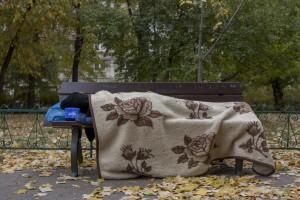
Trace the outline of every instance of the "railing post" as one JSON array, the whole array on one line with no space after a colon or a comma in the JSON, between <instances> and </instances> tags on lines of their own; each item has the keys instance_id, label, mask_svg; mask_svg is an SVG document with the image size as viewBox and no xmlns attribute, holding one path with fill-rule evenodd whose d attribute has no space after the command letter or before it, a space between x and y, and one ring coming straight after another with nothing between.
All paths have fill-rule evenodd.
<instances>
[{"instance_id":1,"label":"railing post","mask_svg":"<svg viewBox=\"0 0 300 200\"><path fill-rule=\"evenodd\" d=\"M287 121L288 125L287 130L288 128L287 137L287 144L286 148L289 148L289 144L290 134L290 115L287 111L287 117L288 123Z\"/></svg>"},{"instance_id":2,"label":"railing post","mask_svg":"<svg viewBox=\"0 0 300 200\"><path fill-rule=\"evenodd\" d=\"M13 140L11 135L10 132L6 117L6 113L8 112L0 112L1 119L0 130L0 138L2 137L1 143L0 141L1 146L6 147L11 147L13 143ZM7 105L3 104L0 108L0 110L4 109L7 110L10 108ZM7 134L5 133L8 133L9 141L6 140L6 136Z\"/></svg>"},{"instance_id":3,"label":"railing post","mask_svg":"<svg viewBox=\"0 0 300 200\"><path fill-rule=\"evenodd\" d=\"M40 147L40 145L44 145L46 142L45 136L44 135L43 130L40 124L39 119L39 114L38 112L34 112L34 121L33 126L32 128L29 136L27 142L28 147ZM37 110L41 108L37 105L35 105L33 109L33 110ZM32 134L35 134L35 139L34 137L35 142L32 143ZM39 140L39 131L41 136ZM40 143L42 144L39 144Z\"/></svg>"}]
</instances>

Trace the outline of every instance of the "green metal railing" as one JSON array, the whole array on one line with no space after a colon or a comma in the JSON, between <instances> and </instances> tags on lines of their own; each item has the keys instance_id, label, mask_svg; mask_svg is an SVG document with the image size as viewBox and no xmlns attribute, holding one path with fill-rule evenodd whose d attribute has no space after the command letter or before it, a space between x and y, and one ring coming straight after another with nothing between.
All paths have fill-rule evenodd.
<instances>
[{"instance_id":1,"label":"green metal railing","mask_svg":"<svg viewBox=\"0 0 300 200\"><path fill-rule=\"evenodd\" d=\"M0 142L0 146L5 147L12 147L14 143L13 137L11 133L12 126L8 123L8 121L15 116L18 115L20 116L25 115L24 117L28 118L32 124L29 134L26 141L29 148L34 148L41 147L45 145L46 141L43 128L42 127L40 121L41 115L43 117L47 110L35 109L10 109L6 108L4 109L0 109L0 136L2 135L1 141ZM22 134L23 130L21 126L17 128L15 127L17 131L21 132ZM15 121L19 118L17 118L13 121Z\"/></svg>"},{"instance_id":2,"label":"green metal railing","mask_svg":"<svg viewBox=\"0 0 300 200\"><path fill-rule=\"evenodd\" d=\"M256 115L261 121L264 127L264 130L268 138L269 146L274 149L296 149L300 150L300 146L299 142L300 138L300 112L292 111L255 111Z\"/></svg>"},{"instance_id":3,"label":"green metal railing","mask_svg":"<svg viewBox=\"0 0 300 200\"><path fill-rule=\"evenodd\" d=\"M0 149L30 149L53 150L66 150L70 149L71 141L71 130L67 129L55 129L51 127L44 126L44 117L47 111L46 109L41 109L37 107L33 109L10 109L4 105L0 107ZM92 146L87 141L83 140L83 144L87 144L84 149L88 149Z\"/></svg>"},{"instance_id":4,"label":"green metal railing","mask_svg":"<svg viewBox=\"0 0 300 200\"><path fill-rule=\"evenodd\" d=\"M70 149L71 141L71 129L61 129L44 126L44 117L47 110L38 108L30 109L10 109L4 105L0 109L0 149L30 149L53 150L65 150ZM300 112L290 111L261 111L255 110L256 114L263 124L265 134L268 139L268 144L271 149L296 149L300 150ZM93 149L93 145L83 136L82 141L83 150Z\"/></svg>"}]
</instances>

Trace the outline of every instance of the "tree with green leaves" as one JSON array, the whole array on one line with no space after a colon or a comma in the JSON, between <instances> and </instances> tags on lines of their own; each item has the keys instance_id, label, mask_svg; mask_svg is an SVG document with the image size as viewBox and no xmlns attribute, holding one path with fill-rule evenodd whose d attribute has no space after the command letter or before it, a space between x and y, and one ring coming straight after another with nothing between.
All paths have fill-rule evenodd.
<instances>
[{"instance_id":1,"label":"tree with green leaves","mask_svg":"<svg viewBox=\"0 0 300 200\"><path fill-rule=\"evenodd\" d=\"M197 1L177 0L159 0L149 1L143 0L135 1L131 0L121 1L111 1L114 5L112 8L108 3L101 13L98 20L101 24L99 37L108 49L112 50L118 65L118 73L123 80L140 81L202 81L202 66L204 61L212 51L221 38L244 1L242 0L235 10L232 14L226 9L227 5L222 1L212 0L206 3L201 0ZM126 4L126 10L122 9ZM202 23L205 17L205 24ZM232 17L228 19L230 13Z\"/></svg>"},{"instance_id":2,"label":"tree with green leaves","mask_svg":"<svg viewBox=\"0 0 300 200\"><path fill-rule=\"evenodd\" d=\"M77 34L78 37L73 37L76 33L78 25L76 18L72 15L74 9L73 4L68 2L54 1L22 1L15 2L5 1L0 7L1 11L0 25L1 37L0 46L3 51L0 55L3 60L1 70L2 93L3 92L4 82L6 87L16 91L19 85L27 85L27 104L28 108L34 107L37 86L41 86L53 83L57 83L59 73L63 73L66 77L71 76L73 61L73 66L77 66L77 70L73 70L78 75L79 71L82 76L92 77L95 73L92 68L93 62L99 60L96 50L93 47L96 37L90 33L84 34ZM80 55L76 50L72 52L72 49L79 49L77 43L77 38L85 36L85 45L80 43ZM81 70L78 69L80 59L82 59L81 65Z\"/></svg>"},{"instance_id":3,"label":"tree with green leaves","mask_svg":"<svg viewBox=\"0 0 300 200\"><path fill-rule=\"evenodd\" d=\"M300 32L300 5L299 1L293 0L282 1L278 0L267 0L265 1L253 0L247 2L244 6L242 14L237 17L232 27L226 35L221 43L218 53L219 54L217 63L225 68L228 74L235 75L236 79L251 87L268 86L272 88L275 107L277 110L282 109L284 105L283 98L284 95L283 90L286 86L291 85L299 84L300 65L299 64Z\"/></svg>"},{"instance_id":4,"label":"tree with green leaves","mask_svg":"<svg viewBox=\"0 0 300 200\"><path fill-rule=\"evenodd\" d=\"M1 59L0 86L0 95L2 95L4 86L5 77L7 73L9 65L12 59L13 54L18 44L22 30L32 9L36 3L35 1L30 1L22 2L20 6L18 2L5 1L1 3L1 8L0 6L1 12L1 33L3 33L3 40L2 47L6 43L8 48ZM7 36L8 34L13 36L9 38L5 37L5 32Z\"/></svg>"},{"instance_id":5,"label":"tree with green leaves","mask_svg":"<svg viewBox=\"0 0 300 200\"><path fill-rule=\"evenodd\" d=\"M183 73L188 70L193 72L195 64L195 37L197 34L197 29L194 25L198 20L196 15L190 15L189 8L184 6L181 7L178 0L132 1L129 0L125 2L126 10L122 9L124 4L114 1L114 7L108 6L102 10L99 16L99 23L101 23L99 39L108 49L112 51L118 65L117 71L120 79L130 81L171 81L188 80L197 77L189 73Z\"/></svg>"}]
</instances>

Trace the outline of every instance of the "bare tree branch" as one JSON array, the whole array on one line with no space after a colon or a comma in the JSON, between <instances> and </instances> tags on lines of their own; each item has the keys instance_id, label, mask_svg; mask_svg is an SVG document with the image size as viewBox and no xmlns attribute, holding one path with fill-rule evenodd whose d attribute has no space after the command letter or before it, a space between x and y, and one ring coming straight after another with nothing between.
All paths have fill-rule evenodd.
<instances>
[{"instance_id":1,"label":"bare tree branch","mask_svg":"<svg viewBox=\"0 0 300 200\"><path fill-rule=\"evenodd\" d=\"M234 18L238 12L241 8L245 0L241 0L240 4L239 5L235 11L226 25L219 35L215 42L214 43L209 49L206 53L202 58L202 60L206 60L205 59L215 47L217 44L222 38L224 34L225 33L232 22Z\"/></svg>"},{"instance_id":2,"label":"bare tree branch","mask_svg":"<svg viewBox=\"0 0 300 200\"><path fill-rule=\"evenodd\" d=\"M238 70L237 72L233 73L230 74L225 76L221 81L222 82L224 82L232 79L238 75L239 74Z\"/></svg>"}]
</instances>

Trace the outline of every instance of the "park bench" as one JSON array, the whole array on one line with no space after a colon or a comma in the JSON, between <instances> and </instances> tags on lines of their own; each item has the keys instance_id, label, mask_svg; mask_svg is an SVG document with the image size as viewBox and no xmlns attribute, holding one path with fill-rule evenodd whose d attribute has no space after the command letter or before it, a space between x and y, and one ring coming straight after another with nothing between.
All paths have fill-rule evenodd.
<instances>
[{"instance_id":1,"label":"park bench","mask_svg":"<svg viewBox=\"0 0 300 200\"><path fill-rule=\"evenodd\" d=\"M63 82L58 91L59 99L61 100L74 92L81 92L87 94L93 94L101 90L105 90L112 93L123 92L145 92L149 91L168 96L189 100L215 102L239 102L243 101L242 90L239 83L227 83L223 82L213 83L181 83L169 82L167 83L159 82L91 82ZM91 125L86 125L73 121L63 121L61 122L54 122L50 125L55 128L68 128L72 129L71 154L71 171L73 176L78 176L78 163L83 162L81 142L82 128L91 128ZM238 175L242 174L243 160L239 159L235 159L235 173Z\"/></svg>"}]
</instances>

